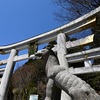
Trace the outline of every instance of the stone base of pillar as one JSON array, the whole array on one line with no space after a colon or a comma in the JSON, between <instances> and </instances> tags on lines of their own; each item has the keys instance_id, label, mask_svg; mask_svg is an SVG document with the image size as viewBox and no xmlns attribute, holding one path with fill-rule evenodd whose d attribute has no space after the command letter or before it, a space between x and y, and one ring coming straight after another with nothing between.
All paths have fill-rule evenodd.
<instances>
[{"instance_id":1,"label":"stone base of pillar","mask_svg":"<svg viewBox=\"0 0 100 100\"><path fill-rule=\"evenodd\" d=\"M72 100L70 96L66 93L63 91L61 93L61 100Z\"/></svg>"}]
</instances>

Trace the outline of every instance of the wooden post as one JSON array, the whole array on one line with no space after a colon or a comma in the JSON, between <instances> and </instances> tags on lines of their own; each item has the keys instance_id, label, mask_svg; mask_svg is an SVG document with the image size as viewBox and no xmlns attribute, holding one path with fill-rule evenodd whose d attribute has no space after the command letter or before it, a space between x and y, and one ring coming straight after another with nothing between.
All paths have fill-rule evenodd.
<instances>
[{"instance_id":1,"label":"wooden post","mask_svg":"<svg viewBox=\"0 0 100 100\"><path fill-rule=\"evenodd\" d=\"M0 90L0 100L6 100L7 99L7 95L9 86L9 84L13 71L15 62L14 64L13 60L14 58L17 53L18 52L14 49L12 49L9 57L8 60L5 71L2 78L1 83L0 87L1 85Z\"/></svg>"},{"instance_id":2,"label":"wooden post","mask_svg":"<svg viewBox=\"0 0 100 100\"><path fill-rule=\"evenodd\" d=\"M59 64L66 69L69 74L69 68L67 60L65 57L65 54L67 54L66 43L66 38L65 34L61 33L57 36L57 57L58 55ZM70 96L66 93L63 91L62 90L61 96L61 100L72 100Z\"/></svg>"}]
</instances>

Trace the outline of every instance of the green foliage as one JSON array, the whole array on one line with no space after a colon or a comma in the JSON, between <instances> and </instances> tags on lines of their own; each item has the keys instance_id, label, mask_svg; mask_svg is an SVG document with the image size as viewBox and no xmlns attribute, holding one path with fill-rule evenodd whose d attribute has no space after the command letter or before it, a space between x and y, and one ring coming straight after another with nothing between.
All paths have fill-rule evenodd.
<instances>
[{"instance_id":1,"label":"green foliage","mask_svg":"<svg viewBox=\"0 0 100 100\"><path fill-rule=\"evenodd\" d=\"M13 92L13 100L29 100L30 93L31 94L39 94L39 97L43 98L45 94L45 84L46 86L45 81L45 62L42 58L41 61L39 58L38 60L34 59L35 60L31 59L22 66L17 69L14 73L12 77L11 86L12 89L9 93L11 93L11 91Z\"/></svg>"},{"instance_id":2,"label":"green foliage","mask_svg":"<svg viewBox=\"0 0 100 100\"><path fill-rule=\"evenodd\" d=\"M30 93L31 94L38 94L37 88L35 84L34 86L34 84L31 80L31 82L21 89L19 88L14 88L13 91L14 96L13 100L19 100L19 98L22 100L29 100Z\"/></svg>"}]
</instances>

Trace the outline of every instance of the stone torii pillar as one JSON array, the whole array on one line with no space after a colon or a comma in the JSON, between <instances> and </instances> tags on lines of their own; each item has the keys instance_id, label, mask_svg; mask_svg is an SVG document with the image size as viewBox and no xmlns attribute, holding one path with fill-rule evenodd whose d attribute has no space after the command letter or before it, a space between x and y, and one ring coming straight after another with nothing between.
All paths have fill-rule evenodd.
<instances>
[{"instance_id":1,"label":"stone torii pillar","mask_svg":"<svg viewBox=\"0 0 100 100\"><path fill-rule=\"evenodd\" d=\"M65 68L68 73L69 73L69 67L66 57L65 59L65 54L67 54L66 43L66 37L64 33L60 33L57 37L57 55L59 62L60 65L64 68ZM70 96L66 93L63 91L62 90L61 96L61 100L66 100L67 97L67 100L72 100Z\"/></svg>"},{"instance_id":2,"label":"stone torii pillar","mask_svg":"<svg viewBox=\"0 0 100 100\"><path fill-rule=\"evenodd\" d=\"M0 100L7 100L7 96L9 85L10 80L13 72L14 66L15 64L13 60L15 56L17 53L16 49L12 49L9 57L7 63L6 68L1 81L0 90Z\"/></svg>"}]
</instances>

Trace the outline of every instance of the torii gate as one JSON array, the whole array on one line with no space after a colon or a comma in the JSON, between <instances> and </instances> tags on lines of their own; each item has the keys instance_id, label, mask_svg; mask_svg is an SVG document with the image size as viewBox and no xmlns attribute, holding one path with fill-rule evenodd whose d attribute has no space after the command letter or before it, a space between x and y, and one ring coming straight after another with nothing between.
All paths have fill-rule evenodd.
<instances>
[{"instance_id":1,"label":"torii gate","mask_svg":"<svg viewBox=\"0 0 100 100\"><path fill-rule=\"evenodd\" d=\"M13 71L15 62L27 59L34 58L37 53L45 53L45 49L40 50L35 54L28 56L28 54L24 54L19 56L17 55L20 50L22 50L27 49L29 44L32 42L36 42L37 45L43 44L51 41L56 40L57 36L62 32L64 34L70 35L81 31L91 27L95 25L96 23L96 15L100 14L100 7L99 7L94 10L79 18L67 24L57 28L53 30L43 34L37 36L17 43L5 46L0 46L0 53L3 54L9 54L10 52L10 55L8 59L2 60L0 61L0 65L2 65L7 64L5 70L5 72L4 69L1 69L1 74L4 71L4 73L1 81L0 90L0 100L5 100L7 99L7 95L9 84L9 82L11 78ZM66 52L65 51L63 52L61 57L59 57L59 53L60 51L56 48L58 48L59 42L58 43L52 50L55 51L57 51L58 55L58 60L59 58L60 65L64 66L68 66L68 63L71 62L71 63L75 62L84 61L85 67L77 68L67 68L69 71L69 73L76 74L81 74L95 72L100 71L100 69L99 65L94 67L89 61L88 59L95 58L99 58L100 56L100 46L99 48L91 49L86 51L82 51L77 53L69 54L65 55ZM64 48L66 47L67 49L70 48L77 46L84 45L88 44L93 42L93 35L91 35L82 39L71 42L64 42ZM67 58L67 62L66 63L63 61L65 58L65 57ZM61 100L66 100L66 98L65 98L62 96ZM62 95L64 94L66 97L66 94L65 93L62 93ZM57 39L58 42L59 40L60 39ZM69 100L70 100L70 98L68 99Z\"/></svg>"}]
</instances>

